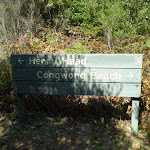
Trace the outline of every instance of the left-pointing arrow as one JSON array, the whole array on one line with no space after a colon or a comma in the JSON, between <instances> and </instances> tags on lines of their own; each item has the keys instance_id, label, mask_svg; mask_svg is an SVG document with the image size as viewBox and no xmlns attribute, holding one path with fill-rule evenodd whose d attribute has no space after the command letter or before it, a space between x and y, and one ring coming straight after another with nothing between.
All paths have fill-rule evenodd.
<instances>
[{"instance_id":1,"label":"left-pointing arrow","mask_svg":"<svg viewBox=\"0 0 150 150\"><path fill-rule=\"evenodd\" d=\"M21 56L18 60L18 61L21 65L24 60L21 59Z\"/></svg>"}]
</instances>

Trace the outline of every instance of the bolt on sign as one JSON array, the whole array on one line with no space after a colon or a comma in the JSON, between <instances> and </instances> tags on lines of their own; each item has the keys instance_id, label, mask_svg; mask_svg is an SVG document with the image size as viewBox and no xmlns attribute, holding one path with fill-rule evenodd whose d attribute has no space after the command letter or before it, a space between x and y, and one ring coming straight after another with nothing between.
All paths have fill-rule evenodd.
<instances>
[{"instance_id":1,"label":"bolt on sign","mask_svg":"<svg viewBox=\"0 0 150 150\"><path fill-rule=\"evenodd\" d=\"M14 83L14 89L17 94L41 94L64 95L91 95L108 96L131 97L140 97L141 93L142 58L142 54L12 54L11 57L12 67L12 71Z\"/></svg>"}]
</instances>

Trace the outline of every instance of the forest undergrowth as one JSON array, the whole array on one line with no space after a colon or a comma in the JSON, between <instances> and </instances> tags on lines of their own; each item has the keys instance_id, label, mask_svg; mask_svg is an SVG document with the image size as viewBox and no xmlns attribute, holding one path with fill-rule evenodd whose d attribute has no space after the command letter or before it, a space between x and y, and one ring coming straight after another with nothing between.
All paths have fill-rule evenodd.
<instances>
[{"instance_id":1,"label":"forest undergrowth","mask_svg":"<svg viewBox=\"0 0 150 150\"><path fill-rule=\"evenodd\" d=\"M11 147L16 148L39 149L43 147L46 149L47 146L51 144L50 148L55 147L55 149L61 149L63 146L67 149L106 149L113 148L121 149L124 147L130 149L134 148L145 149L149 148L148 144L150 144L150 99L150 49L146 45L146 43L150 37L148 36L135 35L120 39L118 38L114 38L113 45L113 49L110 51L108 47L106 38L103 36L99 36L92 38L85 34L84 33L81 27L74 27L58 32L52 28L46 28L42 27L36 35L29 31L18 38L17 42L7 45L4 42L2 50L5 51L5 56L1 51L0 56L1 60L0 61L0 110L1 114L0 119L0 143L1 141L0 148L7 149ZM130 136L131 140L127 138L126 132L130 133L125 130L129 130L130 126L129 122L130 120L132 108L131 103L131 98L115 97L83 96L72 96L68 95L64 96L40 95L41 96L30 95L26 95L26 102L29 119L26 125L18 123L17 106L17 98L13 91L10 54L143 54L142 86L142 93L140 103L140 118L139 129L142 131L147 131L140 135L137 145L131 142L137 142L137 138ZM9 140L13 141L8 146L5 142ZM74 139L74 134L79 138ZM18 128L19 132L17 135L16 133ZM143 138L143 136L146 136L146 140ZM45 121L49 122L48 126ZM24 132L22 128L26 128ZM36 131L40 129L40 133ZM50 132L49 128L53 129ZM7 137L5 133L8 133ZM103 139L103 133L105 136ZM38 139L40 143L37 142Z\"/></svg>"}]
</instances>

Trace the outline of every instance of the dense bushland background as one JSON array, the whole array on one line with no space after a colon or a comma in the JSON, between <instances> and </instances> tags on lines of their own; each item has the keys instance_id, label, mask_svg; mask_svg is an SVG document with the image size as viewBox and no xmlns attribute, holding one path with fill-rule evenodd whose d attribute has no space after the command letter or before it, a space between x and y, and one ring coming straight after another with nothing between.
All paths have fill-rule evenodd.
<instances>
[{"instance_id":1,"label":"dense bushland background","mask_svg":"<svg viewBox=\"0 0 150 150\"><path fill-rule=\"evenodd\" d=\"M21 35L25 34L28 29L36 35L40 26L54 27L57 32L67 27L75 26L79 26L83 27L85 33L90 37L95 37L104 34L103 30L107 32L110 30L114 37L122 38L131 35L145 35L149 34L150 30L149 22L150 20L150 4L149 0L125 0L127 1L119 0L107 0L103 1L99 0L13 0L15 1L9 0L1 0L0 5L0 37L1 41L11 40L11 41L16 39Z\"/></svg>"},{"instance_id":2,"label":"dense bushland background","mask_svg":"<svg viewBox=\"0 0 150 150\"><path fill-rule=\"evenodd\" d=\"M56 143L51 144L60 150L65 144L66 140L60 138L60 134L67 137L71 130L73 135L77 132L73 118L79 118L87 121L88 118L94 118L94 129L91 124L78 123L87 129L85 133L89 136L85 144L94 149L100 149L102 146L111 149L120 149L124 147L131 148L131 144L122 128L128 124L127 120L131 117L131 98L104 97L90 96L36 96L26 95L27 104L27 108L31 115L29 119L33 124L28 123L24 132L24 125L20 126L16 120L18 120L17 111L16 96L13 91L10 58L11 53L31 54L74 53L111 53L116 54L120 53L129 54L143 54L142 92L140 104L140 129L146 129L147 137L147 143L143 142L142 149L148 149L147 146L150 142L150 82L150 1L148 0L99 0L1 0L0 3L0 144L3 140L3 144L0 148L7 149L12 148L27 148L24 139L28 142L28 149L32 145L36 150L39 146L33 141L37 138L44 138L37 133L37 127L41 126L41 122L35 119L33 115L44 110L49 113L51 117L45 122L49 122L53 133L49 138L54 138ZM84 139L80 133L77 149L81 149ZM12 140L17 135L18 137L17 143L24 141L23 147ZM45 123L41 130L45 130L48 125ZM106 131L106 139L101 138ZM11 139L10 145L8 147L7 140ZM30 125L35 131L30 131ZM8 128L8 124L15 125ZM78 128L80 132L83 132L82 128ZM47 148L47 141L40 144L44 143ZM58 119L52 118L59 115ZM68 117L60 119L60 116ZM116 121L120 128L116 127ZM32 135L35 139L29 139ZM39 115L40 121L43 116ZM64 130L67 125L68 131ZM17 134L17 127L20 131ZM59 138L54 137L55 133ZM99 129L99 124L103 129ZM105 142L108 138L110 142ZM48 135L45 131L45 137ZM118 132L121 133L117 136Z\"/></svg>"}]
</instances>

